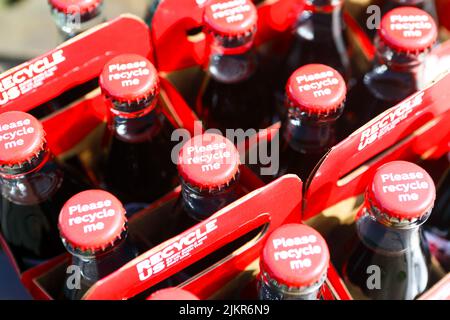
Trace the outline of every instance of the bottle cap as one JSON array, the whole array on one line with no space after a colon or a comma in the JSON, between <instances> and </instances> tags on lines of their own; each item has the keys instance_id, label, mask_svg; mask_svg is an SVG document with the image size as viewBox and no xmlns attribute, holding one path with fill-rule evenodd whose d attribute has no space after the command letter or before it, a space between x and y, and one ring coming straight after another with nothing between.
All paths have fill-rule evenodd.
<instances>
[{"instance_id":1,"label":"bottle cap","mask_svg":"<svg viewBox=\"0 0 450 320\"><path fill-rule=\"evenodd\" d=\"M308 64L297 69L290 77L286 86L286 93L288 100L288 106L300 109L300 111L310 114L321 115L327 115L341 110L346 96L347 91L345 81L341 75L334 69L328 66L321 64Z\"/></svg>"},{"instance_id":2,"label":"bottle cap","mask_svg":"<svg viewBox=\"0 0 450 320\"><path fill-rule=\"evenodd\" d=\"M19 111L11 111L0 114L0 168L16 167L20 167L38 157L39 153L45 149L46 142L44 130L42 124L34 117L27 113Z\"/></svg>"},{"instance_id":3,"label":"bottle cap","mask_svg":"<svg viewBox=\"0 0 450 320\"><path fill-rule=\"evenodd\" d=\"M204 13L204 23L207 30L219 36L226 37L236 37L243 36L255 32L257 24L257 10L254 4L249 0L212 0L207 3Z\"/></svg>"},{"instance_id":4,"label":"bottle cap","mask_svg":"<svg viewBox=\"0 0 450 320\"><path fill-rule=\"evenodd\" d=\"M376 170L372 183L367 190L366 197L372 207L378 212L388 217L389 219L408 220L418 219L430 212L434 204L436 193L434 182L427 172L423 169L415 164L404 161L394 161L385 164Z\"/></svg>"},{"instance_id":5,"label":"bottle cap","mask_svg":"<svg viewBox=\"0 0 450 320\"><path fill-rule=\"evenodd\" d=\"M90 13L96 10L103 2L103 0L49 0L49 5L53 8L62 13L69 14L74 12L78 12L84 14Z\"/></svg>"},{"instance_id":6,"label":"bottle cap","mask_svg":"<svg viewBox=\"0 0 450 320\"><path fill-rule=\"evenodd\" d=\"M420 9L413 7L400 7L390 11L382 18L379 31L380 39L389 47L398 52L410 53L419 53L431 48L436 41L437 37L437 26L431 15Z\"/></svg>"},{"instance_id":7,"label":"bottle cap","mask_svg":"<svg viewBox=\"0 0 450 320\"><path fill-rule=\"evenodd\" d=\"M206 134L196 136L187 141L180 151L178 161L178 170L180 175L186 183L200 189L219 189L223 186L228 185L236 176L239 170L240 159L238 151L232 142L222 136L217 134L205 133Z\"/></svg>"},{"instance_id":8,"label":"bottle cap","mask_svg":"<svg viewBox=\"0 0 450 320\"><path fill-rule=\"evenodd\" d=\"M298 289L312 286L318 284L322 284L326 277L327 271L329 264L329 252L327 244L324 238L315 230L307 225L299 224L286 224L273 232L268 238L262 252L261 261L261 272L273 283L278 287L296 288Z\"/></svg>"},{"instance_id":9,"label":"bottle cap","mask_svg":"<svg viewBox=\"0 0 450 320\"><path fill-rule=\"evenodd\" d=\"M159 91L159 80L157 71L151 62L145 57L135 54L125 54L114 57L106 64L99 78L99 83L102 90L106 97L118 103L132 104L147 100L151 100Z\"/></svg>"},{"instance_id":10,"label":"bottle cap","mask_svg":"<svg viewBox=\"0 0 450 320\"><path fill-rule=\"evenodd\" d=\"M64 243L72 248L76 251L87 252L95 252L104 250L112 245L122 237L123 233L126 229L126 212L121 202L114 195L102 190L88 190L79 193L68 200L64 205L59 216L59 230Z\"/></svg>"},{"instance_id":11,"label":"bottle cap","mask_svg":"<svg viewBox=\"0 0 450 320\"><path fill-rule=\"evenodd\" d=\"M157 291L148 297L147 300L199 300L199 298L190 292L181 288L175 287L171 287L173 288L160 289L162 290Z\"/></svg>"}]
</instances>

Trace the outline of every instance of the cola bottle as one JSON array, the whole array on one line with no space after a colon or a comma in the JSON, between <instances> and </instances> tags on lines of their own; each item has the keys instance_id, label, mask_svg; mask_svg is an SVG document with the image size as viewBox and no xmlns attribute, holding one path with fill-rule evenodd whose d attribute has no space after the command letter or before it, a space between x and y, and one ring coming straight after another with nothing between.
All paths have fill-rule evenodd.
<instances>
[{"instance_id":1,"label":"cola bottle","mask_svg":"<svg viewBox=\"0 0 450 320\"><path fill-rule=\"evenodd\" d=\"M344 138L379 114L400 102L417 91L425 87L424 78L424 62L427 55L437 38L437 27L432 17L427 13L417 8L409 7L402 7L390 11L383 17L376 43L377 52L373 67L350 91L344 114L339 123L341 138Z\"/></svg>"},{"instance_id":2,"label":"cola bottle","mask_svg":"<svg viewBox=\"0 0 450 320\"><path fill-rule=\"evenodd\" d=\"M52 16L64 41L69 39L105 21L105 18L103 14L103 0L48 0Z\"/></svg>"},{"instance_id":3,"label":"cola bottle","mask_svg":"<svg viewBox=\"0 0 450 320\"><path fill-rule=\"evenodd\" d=\"M224 135L226 129L255 129L268 127L272 117L272 107L270 93L267 79L259 63L259 58L253 47L253 42L256 31L257 19L257 11L254 5L250 0L241 1L213 0L206 4L204 15L204 26L210 46L209 65L197 99L197 110L206 127L220 129Z\"/></svg>"},{"instance_id":4,"label":"cola bottle","mask_svg":"<svg viewBox=\"0 0 450 320\"><path fill-rule=\"evenodd\" d=\"M199 298L190 292L184 289L176 287L169 287L171 288L160 289L162 290L157 291L148 297L147 300L200 300Z\"/></svg>"},{"instance_id":5,"label":"cola bottle","mask_svg":"<svg viewBox=\"0 0 450 320\"><path fill-rule=\"evenodd\" d=\"M70 169L58 163L49 150L42 125L36 118L24 112L13 111L0 114L0 180L1 194L0 225L2 234L15 256L21 269L26 269L62 253L64 249L60 242L57 226L57 221L60 208L72 195L85 189L86 185L84 181L76 181L71 174Z\"/></svg>"},{"instance_id":6,"label":"cola bottle","mask_svg":"<svg viewBox=\"0 0 450 320\"><path fill-rule=\"evenodd\" d=\"M240 163L239 154L236 148L232 142L226 138L220 135L211 133L203 133L205 134L195 136L185 143L180 151L178 161L178 170L182 184L181 195L176 204L174 211L173 224L174 230L171 234L174 236L186 230L209 217L213 214L229 204L233 202L245 194L243 186L239 182L239 167Z\"/></svg>"},{"instance_id":7,"label":"cola bottle","mask_svg":"<svg viewBox=\"0 0 450 320\"><path fill-rule=\"evenodd\" d=\"M259 299L264 300L316 300L321 299L321 289L326 279L330 256L327 244L324 238L315 230L308 226L300 224L287 224L275 230L268 238L263 248L260 260L260 273L258 285L258 291Z\"/></svg>"},{"instance_id":8,"label":"cola bottle","mask_svg":"<svg viewBox=\"0 0 450 320\"><path fill-rule=\"evenodd\" d=\"M297 174L305 183L317 164L333 145L336 137L334 124L343 111L346 94L346 84L342 76L335 70L328 66L317 64L309 64L298 69L292 74L286 86L286 100L287 116L283 119L279 133L275 140L280 142L279 165L278 171L262 177L267 182L288 173Z\"/></svg>"},{"instance_id":9,"label":"cola bottle","mask_svg":"<svg viewBox=\"0 0 450 320\"><path fill-rule=\"evenodd\" d=\"M404 161L394 161L386 164L377 169L371 183L367 189L365 197L365 204L357 215L356 226L357 235L349 256L344 264L343 271L351 292L361 298L379 300L410 300L415 298L426 290L430 282L430 254L427 242L423 235L422 226L430 215L435 199L435 187L433 181L426 171L412 163Z\"/></svg>"},{"instance_id":10,"label":"cola bottle","mask_svg":"<svg viewBox=\"0 0 450 320\"><path fill-rule=\"evenodd\" d=\"M336 70L349 82L351 75L351 66L349 54L350 50L346 36L345 25L343 18L343 0L306 0L304 9L298 18L295 26L293 30L293 39L288 50L286 55L282 60L276 86L275 97L277 106L282 109L284 98L284 85L292 73L301 66L308 64L316 63L328 65ZM283 109L279 112L283 113Z\"/></svg>"},{"instance_id":11,"label":"cola bottle","mask_svg":"<svg viewBox=\"0 0 450 320\"><path fill-rule=\"evenodd\" d=\"M110 193L102 190L87 190L73 196L65 203L61 210L58 221L58 225L62 241L67 250L72 256L72 261L67 270L68 275L64 284L63 292L65 299L76 300L81 299L88 289L98 281L118 269L137 256L137 251L127 235L127 225L126 212L120 201ZM73 279L75 275L79 275L80 279Z\"/></svg>"},{"instance_id":12,"label":"cola bottle","mask_svg":"<svg viewBox=\"0 0 450 320\"><path fill-rule=\"evenodd\" d=\"M176 166L171 159L172 144L171 139L171 134L174 128L163 113L159 98L159 85L158 74L151 62L141 56L133 54L126 54L115 57L106 64L99 78L100 86L107 99L110 106L110 117L108 127L109 149L105 158L103 183L105 189L117 196L124 204L129 215L143 208L169 191L176 186L177 178Z\"/></svg>"},{"instance_id":13,"label":"cola bottle","mask_svg":"<svg viewBox=\"0 0 450 320\"><path fill-rule=\"evenodd\" d=\"M165 228L164 240L175 236L198 224L218 211L246 194L246 190L239 180L239 167L240 163L238 151L231 141L220 135L212 133L205 133L201 135L197 135L185 143L180 151L178 161L178 169L182 185L181 194L174 207L170 225ZM243 237L222 247L213 253L171 277L168 283L177 285L194 276L228 255L256 236L257 231L252 231Z\"/></svg>"}]
</instances>

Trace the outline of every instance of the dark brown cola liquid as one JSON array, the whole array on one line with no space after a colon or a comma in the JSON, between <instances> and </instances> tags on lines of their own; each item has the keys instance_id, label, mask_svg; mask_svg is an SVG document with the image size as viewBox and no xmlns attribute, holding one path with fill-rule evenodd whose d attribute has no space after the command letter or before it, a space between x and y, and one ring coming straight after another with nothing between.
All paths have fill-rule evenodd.
<instances>
[{"instance_id":1,"label":"dark brown cola liquid","mask_svg":"<svg viewBox=\"0 0 450 320\"><path fill-rule=\"evenodd\" d=\"M338 136L340 140L345 138L378 115L402 101L419 90L419 84L421 80L419 71L421 67L419 60L414 68L407 65L412 61L407 58L399 54L397 56L398 62L392 62L401 64L403 61L406 66L389 67L385 64L376 64L372 70L359 80L355 86L349 90L346 103L346 107L342 116L337 122L337 126Z\"/></svg>"},{"instance_id":2,"label":"dark brown cola liquid","mask_svg":"<svg viewBox=\"0 0 450 320\"><path fill-rule=\"evenodd\" d=\"M123 203L129 215L145 207L174 188L177 181L177 173L175 164L171 160L172 145L171 138L173 127L158 108L143 117L129 119L115 116L110 126L111 136L110 146L105 165L105 180L106 189L118 197Z\"/></svg>"},{"instance_id":3,"label":"dark brown cola liquid","mask_svg":"<svg viewBox=\"0 0 450 320\"><path fill-rule=\"evenodd\" d=\"M174 221L173 228L170 233L170 237L176 236L206 219L213 214L246 194L244 189L237 180L229 186L220 191L213 193L203 192L201 193L188 186L183 186L184 190L175 204L174 211L174 217L170 220ZM222 247L171 277L168 281L171 285L177 285L185 281L206 269L224 258L256 236L261 230L257 229Z\"/></svg>"},{"instance_id":4,"label":"dark brown cola liquid","mask_svg":"<svg viewBox=\"0 0 450 320\"><path fill-rule=\"evenodd\" d=\"M15 179L1 179L2 198L1 202L0 223L2 234L18 261L20 268L24 270L60 254L65 251L59 236L57 225L59 213L65 202L75 194L87 189L86 184L73 179L67 170L58 165L55 161L48 161L40 170Z\"/></svg>"},{"instance_id":5,"label":"dark brown cola liquid","mask_svg":"<svg viewBox=\"0 0 450 320\"><path fill-rule=\"evenodd\" d=\"M426 290L430 282L430 255L427 242L419 226L408 229L397 229L386 226L376 221L372 217L364 216L357 221L358 234L353 244L353 249L344 267L344 274L346 281L350 283L350 290L355 298L382 300L410 300L415 298Z\"/></svg>"},{"instance_id":6,"label":"dark brown cola liquid","mask_svg":"<svg viewBox=\"0 0 450 320\"><path fill-rule=\"evenodd\" d=\"M80 287L72 289L68 284L69 279L66 279L61 296L61 298L71 300L80 300L83 296L95 283L118 269L136 257L138 253L132 242L127 237L108 250L97 254L91 257L86 257L73 255L72 258L71 265L79 268L81 272Z\"/></svg>"},{"instance_id":7,"label":"dark brown cola liquid","mask_svg":"<svg viewBox=\"0 0 450 320\"><path fill-rule=\"evenodd\" d=\"M304 183L306 182L323 157L327 154L329 150L336 142L336 132L333 118L337 118L337 114L325 120L318 117L294 116L288 115L286 119L282 121L281 128L267 144L267 149L270 153L271 162L266 166L260 163L248 165L264 182L269 183L277 178L289 173L298 175Z\"/></svg>"},{"instance_id":8,"label":"dark brown cola liquid","mask_svg":"<svg viewBox=\"0 0 450 320\"><path fill-rule=\"evenodd\" d=\"M209 71L203 83L197 105L198 112L206 127L219 129L225 135L227 129L241 129L246 130L252 128L256 129L265 128L271 123L273 114L272 109L273 105L266 75L259 67L258 58L254 52L251 51L244 54L236 55L230 55L216 54L211 57L210 62Z\"/></svg>"},{"instance_id":9,"label":"dark brown cola liquid","mask_svg":"<svg viewBox=\"0 0 450 320\"><path fill-rule=\"evenodd\" d=\"M288 51L281 61L275 88L275 97L278 108L283 105L284 101L285 86L292 73L301 66L312 63L318 63L327 65L335 69L343 76L346 81L349 81L351 76L351 70L349 54L349 47L344 24L342 17L342 10L339 7L330 13L316 13L306 10L300 15L296 26L293 32L294 34L290 47Z\"/></svg>"}]
</instances>

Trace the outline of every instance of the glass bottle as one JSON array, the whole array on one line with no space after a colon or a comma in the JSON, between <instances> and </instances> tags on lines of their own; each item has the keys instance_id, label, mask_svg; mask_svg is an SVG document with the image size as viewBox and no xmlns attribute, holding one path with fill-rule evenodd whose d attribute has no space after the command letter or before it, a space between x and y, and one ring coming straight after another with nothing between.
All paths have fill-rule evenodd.
<instances>
[{"instance_id":1,"label":"glass bottle","mask_svg":"<svg viewBox=\"0 0 450 320\"><path fill-rule=\"evenodd\" d=\"M63 243L67 250L72 256L71 264L67 268L67 277L64 284L63 292L65 299L80 300L85 293L98 281L118 269L137 256L137 251L128 238L126 212L120 201L110 193L102 190L88 190L77 194L68 200L60 212L58 225Z\"/></svg>"},{"instance_id":2,"label":"glass bottle","mask_svg":"<svg viewBox=\"0 0 450 320\"><path fill-rule=\"evenodd\" d=\"M264 300L316 300L321 299L321 288L326 280L329 263L329 252L327 244L324 238L315 230L308 226L300 224L287 224L275 230L268 238L262 252L260 260L260 268L261 270L258 285L258 291L259 299Z\"/></svg>"},{"instance_id":3,"label":"glass bottle","mask_svg":"<svg viewBox=\"0 0 450 320\"><path fill-rule=\"evenodd\" d=\"M172 147L171 134L174 129L164 114L159 101L159 86L158 73L150 61L141 56L133 54L125 54L114 58L106 64L100 78L100 86L110 107L110 114L108 126L109 146L105 159L103 176L104 188L118 197L124 204L129 215L147 206L152 202L176 187L177 177L176 167L171 158Z\"/></svg>"},{"instance_id":4,"label":"glass bottle","mask_svg":"<svg viewBox=\"0 0 450 320\"><path fill-rule=\"evenodd\" d=\"M378 168L366 192L365 203L357 216L356 225L357 236L344 266L343 270L346 281L350 284L350 291L359 298L379 300L410 300L415 298L427 289L430 279L430 254L427 242L423 234L422 226L428 218L434 205L435 195L435 187L433 181L426 171L412 163L404 161L392 161Z\"/></svg>"},{"instance_id":5,"label":"glass bottle","mask_svg":"<svg viewBox=\"0 0 450 320\"><path fill-rule=\"evenodd\" d=\"M437 27L432 17L422 10L410 7L402 7L390 11L383 17L376 43L377 52L373 67L349 92L346 109L339 122L340 138L344 138L369 121L384 111L395 105L426 86L424 64L427 55L437 39Z\"/></svg>"},{"instance_id":6,"label":"glass bottle","mask_svg":"<svg viewBox=\"0 0 450 320\"><path fill-rule=\"evenodd\" d=\"M59 240L57 221L60 208L72 195L85 189L87 185L84 181L76 180L68 167L64 166L57 161L50 151L46 142L44 129L39 121L29 114L17 111L11 111L0 114L0 184L2 198L1 202L0 217L1 232L18 261L20 267L24 269L34 266L46 260L63 253L64 249Z\"/></svg>"},{"instance_id":7,"label":"glass bottle","mask_svg":"<svg viewBox=\"0 0 450 320\"><path fill-rule=\"evenodd\" d=\"M221 0L214 0L208 2L205 8L204 19L204 25L210 47L209 63L206 75L197 99L197 110L200 117L204 122L206 127L219 129L224 135L227 129L241 129L246 130L251 128L258 129L267 127L271 123L272 113L271 97L267 79L263 73L258 56L253 48L254 37L256 32L257 20L257 10L253 3L249 0L233 2Z\"/></svg>"}]
</instances>

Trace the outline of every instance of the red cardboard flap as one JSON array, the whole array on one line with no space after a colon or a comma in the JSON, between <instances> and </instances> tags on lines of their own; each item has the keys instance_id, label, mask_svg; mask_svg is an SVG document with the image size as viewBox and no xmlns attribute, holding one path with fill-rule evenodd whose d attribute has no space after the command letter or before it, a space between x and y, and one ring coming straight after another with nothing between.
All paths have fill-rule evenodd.
<instances>
[{"instance_id":1,"label":"red cardboard flap","mask_svg":"<svg viewBox=\"0 0 450 320\"><path fill-rule=\"evenodd\" d=\"M86 82L98 76L108 60L117 55L125 53L135 53L152 59L152 50L149 30L143 21L133 15L123 15L115 19L92 29L64 43L55 49L30 61L16 67L0 75L0 112L13 110L20 111L28 111L35 107L56 97L69 89Z\"/></svg>"},{"instance_id":2,"label":"red cardboard flap","mask_svg":"<svg viewBox=\"0 0 450 320\"><path fill-rule=\"evenodd\" d=\"M104 121L107 108L103 96L99 94L81 101L71 106L71 108L66 109L62 112L58 113L51 117L46 119L42 122L46 133L47 141L54 155L59 155L71 149L84 138L93 130ZM80 125L80 119L82 119L82 125ZM65 123L62 127L61 123Z\"/></svg>"},{"instance_id":3,"label":"red cardboard flap","mask_svg":"<svg viewBox=\"0 0 450 320\"><path fill-rule=\"evenodd\" d=\"M380 165L391 160L400 159L415 161L433 151L434 156L439 156L435 149L440 147L443 153L447 149L450 136L450 106L448 102L450 98L450 93L448 89L450 85L450 74L447 74L433 85L422 91L416 93L396 106L386 111L365 125L343 141L331 149L310 181L305 197L304 220L309 218L340 201L362 193L367 185L375 169Z\"/></svg>"},{"instance_id":4,"label":"red cardboard flap","mask_svg":"<svg viewBox=\"0 0 450 320\"><path fill-rule=\"evenodd\" d=\"M242 271L247 265L258 257L265 238L272 230L285 223L294 222L300 222L300 215L302 195L302 184L299 178L293 175L286 175L267 186L256 190L218 212L203 222L196 225L178 236L155 247L127 264L92 287L85 296L85 299L128 299L140 293L204 257L209 254L261 225L268 224L266 231L257 241L250 246L244 246L229 257L218 267L208 271L189 284L189 288L203 297L226 283Z\"/></svg>"},{"instance_id":5,"label":"red cardboard flap","mask_svg":"<svg viewBox=\"0 0 450 320\"><path fill-rule=\"evenodd\" d=\"M203 65L207 57L207 52L205 44L205 36L201 31L203 15L203 9L207 0L166 0L160 2L152 18L152 37L154 45L157 49L155 54L158 68L159 71L169 72L186 68L198 65ZM290 27L303 7L305 0L276 0L274 1L267 1L258 6L258 30L255 41L256 45L272 38L278 32L284 31Z\"/></svg>"}]
</instances>

